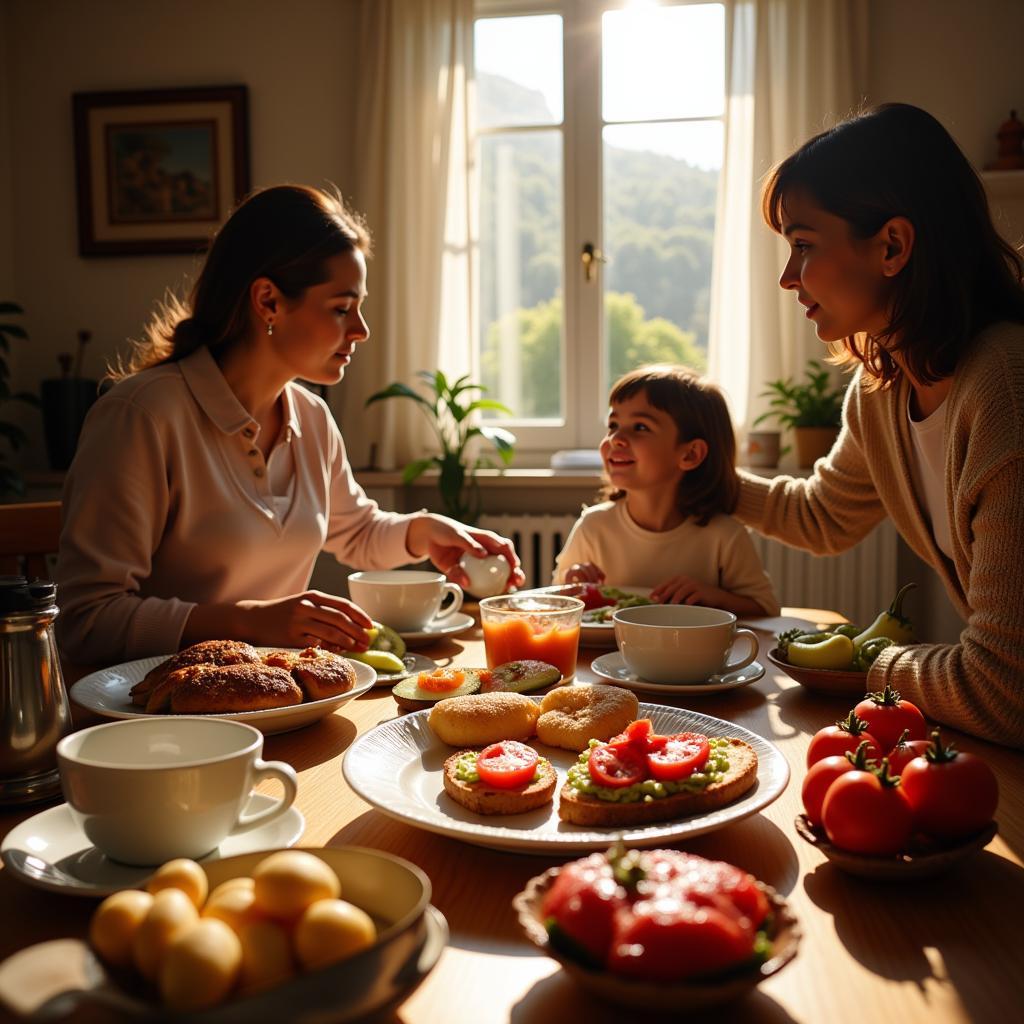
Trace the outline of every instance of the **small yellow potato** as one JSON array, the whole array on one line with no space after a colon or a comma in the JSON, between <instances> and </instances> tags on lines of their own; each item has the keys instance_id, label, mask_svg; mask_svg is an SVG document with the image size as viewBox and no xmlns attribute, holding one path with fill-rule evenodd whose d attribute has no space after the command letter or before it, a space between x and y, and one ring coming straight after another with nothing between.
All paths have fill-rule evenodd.
<instances>
[{"instance_id":1,"label":"small yellow potato","mask_svg":"<svg viewBox=\"0 0 1024 1024\"><path fill-rule=\"evenodd\" d=\"M136 930L132 944L133 959L140 973L149 980L156 980L165 951L173 939L198 921L198 912L189 897L181 890L169 888L161 890L154 895L152 905Z\"/></svg>"},{"instance_id":2,"label":"small yellow potato","mask_svg":"<svg viewBox=\"0 0 1024 1024\"><path fill-rule=\"evenodd\" d=\"M132 943L137 930L153 904L153 896L147 892L129 889L117 892L106 898L94 912L89 929L89 942L107 964L121 968L130 966L132 962Z\"/></svg>"},{"instance_id":3,"label":"small yellow potato","mask_svg":"<svg viewBox=\"0 0 1024 1024\"><path fill-rule=\"evenodd\" d=\"M338 898L341 893L340 883L334 871L324 861L305 851L285 850L272 854L258 864L253 872L256 909L283 920L297 919L312 903L322 899Z\"/></svg>"},{"instance_id":4,"label":"small yellow potato","mask_svg":"<svg viewBox=\"0 0 1024 1024\"><path fill-rule=\"evenodd\" d=\"M347 958L372 945L376 939L376 928L371 918L361 909L346 901L338 899L324 899L311 905L299 921L294 934L295 954L305 970L313 970Z\"/></svg>"},{"instance_id":5,"label":"small yellow potato","mask_svg":"<svg viewBox=\"0 0 1024 1024\"><path fill-rule=\"evenodd\" d=\"M178 888L187 894L197 909L201 909L208 895L209 885L205 872L195 861L185 858L180 858L169 861L160 867L146 883L146 890L152 894L166 888Z\"/></svg>"},{"instance_id":6,"label":"small yellow potato","mask_svg":"<svg viewBox=\"0 0 1024 1024\"><path fill-rule=\"evenodd\" d=\"M242 946L236 934L222 921L207 918L198 921L175 937L167 948L159 972L159 989L164 1002L173 1009L179 1011L193 1011L215 1006L227 996L236 982L242 962Z\"/></svg>"},{"instance_id":7,"label":"small yellow potato","mask_svg":"<svg viewBox=\"0 0 1024 1024\"><path fill-rule=\"evenodd\" d=\"M224 893L235 888L244 888L252 892L254 887L254 880L248 876L238 876L229 879L221 883L211 890L207 898L209 903L217 899Z\"/></svg>"},{"instance_id":8,"label":"small yellow potato","mask_svg":"<svg viewBox=\"0 0 1024 1024\"><path fill-rule=\"evenodd\" d=\"M256 919L259 915L255 907L255 895L252 887L234 886L222 891L215 891L207 901L201 913L202 918L219 919L228 925L236 934L240 933L242 926L251 921Z\"/></svg>"},{"instance_id":9,"label":"small yellow potato","mask_svg":"<svg viewBox=\"0 0 1024 1024\"><path fill-rule=\"evenodd\" d=\"M238 985L240 994L246 995L272 988L292 978L297 972L292 952L290 935L284 927L273 922L256 920L243 924L238 934L242 949L242 960Z\"/></svg>"}]
</instances>

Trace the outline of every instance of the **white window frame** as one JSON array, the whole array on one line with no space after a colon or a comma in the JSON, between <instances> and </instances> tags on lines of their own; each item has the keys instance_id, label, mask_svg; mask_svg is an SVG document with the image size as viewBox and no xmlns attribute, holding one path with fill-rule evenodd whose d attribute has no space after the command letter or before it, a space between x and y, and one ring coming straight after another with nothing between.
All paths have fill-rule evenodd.
<instances>
[{"instance_id":1,"label":"white window frame","mask_svg":"<svg viewBox=\"0 0 1024 1024\"><path fill-rule=\"evenodd\" d=\"M562 278L564 302L561 380L564 420L543 422L501 417L498 423L509 427L517 436L517 462L545 461L552 451L564 448L596 448L605 432L607 401L604 367L603 266L599 261L591 281L586 281L580 256L585 242L603 251L603 135L601 61L602 17L605 11L630 7L628 0L475 0L475 19L553 14L563 18L563 194ZM472 340L473 372L479 380L479 339ZM710 0L658 0L661 6L681 6ZM526 131L558 127L549 124L517 126L509 131ZM715 120L714 116L665 119L672 122ZM594 339L597 351L589 359L585 339Z\"/></svg>"}]
</instances>

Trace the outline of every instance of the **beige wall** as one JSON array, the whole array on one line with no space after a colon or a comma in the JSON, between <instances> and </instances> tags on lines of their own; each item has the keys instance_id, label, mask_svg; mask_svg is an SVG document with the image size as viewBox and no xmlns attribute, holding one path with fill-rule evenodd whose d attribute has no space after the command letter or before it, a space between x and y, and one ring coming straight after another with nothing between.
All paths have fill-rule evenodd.
<instances>
[{"instance_id":1,"label":"beige wall","mask_svg":"<svg viewBox=\"0 0 1024 1024\"><path fill-rule=\"evenodd\" d=\"M39 379L58 373L57 352L73 349L78 328L91 328L94 338L85 369L98 376L106 359L140 331L149 310L168 286L178 286L195 265L189 256L81 258L78 254L71 110L72 92L243 83L249 88L252 185L259 186L288 180L316 184L330 180L349 193L353 162L353 89L356 73L351 27L359 0L0 0L0 81L0 298L16 298L24 307L32 345L16 354L14 385L37 390ZM24 464L31 468L44 468L38 413L11 405L4 414L18 412L37 439ZM10 132L5 131L4 110L10 110ZM13 193L13 210L4 197Z\"/></svg>"}]
</instances>

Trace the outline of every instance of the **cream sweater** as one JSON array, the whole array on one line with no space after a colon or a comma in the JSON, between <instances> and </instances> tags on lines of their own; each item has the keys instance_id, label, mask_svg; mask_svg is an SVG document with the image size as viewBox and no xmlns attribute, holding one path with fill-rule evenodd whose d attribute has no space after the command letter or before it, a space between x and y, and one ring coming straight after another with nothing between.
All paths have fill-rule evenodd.
<instances>
[{"instance_id":1,"label":"cream sweater","mask_svg":"<svg viewBox=\"0 0 1024 1024\"><path fill-rule=\"evenodd\" d=\"M591 562L601 568L609 585L654 587L677 575L688 575L702 582L757 601L766 615L778 615L779 603L745 527L730 515L716 515L702 528L692 517L670 531L656 532L639 527L629 516L625 500L602 503L586 509L574 526L556 562L554 582L562 582L573 563Z\"/></svg>"},{"instance_id":2,"label":"cream sweater","mask_svg":"<svg viewBox=\"0 0 1024 1024\"><path fill-rule=\"evenodd\" d=\"M938 550L911 478L912 439L906 413L910 386L905 380L887 392L865 393L859 374L848 391L841 434L828 457L818 462L809 480L778 477L770 481L743 474L738 517L765 534L821 554L834 554L852 547L888 515L910 547L939 574L954 605L967 624L957 645L923 643L885 650L867 675L867 690L881 690L887 682L920 707L928 718L1002 744L1024 748L1024 325L1002 323L983 331L962 361L945 404L945 492L953 554L952 562ZM927 642L928 622L915 622L916 635Z\"/></svg>"},{"instance_id":3,"label":"cream sweater","mask_svg":"<svg viewBox=\"0 0 1024 1024\"><path fill-rule=\"evenodd\" d=\"M207 348L182 360L143 371L113 387L90 410L63 492L63 523L58 560L58 639L64 656L82 663L114 662L177 651L186 620L195 604L278 598L305 591L319 550L334 552L342 562L364 568L390 568L411 560L405 542L409 517L380 511L354 480L335 421L323 401L296 383L286 386L284 424L274 449L288 444L295 473L290 502L274 500L264 457L255 443L259 427L234 395Z\"/></svg>"}]
</instances>

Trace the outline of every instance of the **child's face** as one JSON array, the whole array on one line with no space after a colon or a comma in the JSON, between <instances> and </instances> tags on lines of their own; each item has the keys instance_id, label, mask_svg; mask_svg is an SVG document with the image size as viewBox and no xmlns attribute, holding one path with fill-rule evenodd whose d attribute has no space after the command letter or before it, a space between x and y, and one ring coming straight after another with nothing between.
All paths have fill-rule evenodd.
<instances>
[{"instance_id":1,"label":"child's face","mask_svg":"<svg viewBox=\"0 0 1024 1024\"><path fill-rule=\"evenodd\" d=\"M607 423L607 433L599 446L605 470L612 485L627 492L651 488L676 487L689 463L692 442L680 442L675 422L669 414L651 405L642 391L610 407Z\"/></svg>"},{"instance_id":2,"label":"child's face","mask_svg":"<svg viewBox=\"0 0 1024 1024\"><path fill-rule=\"evenodd\" d=\"M791 253L780 279L780 287L797 292L797 300L806 308L806 316L814 322L818 337L825 342L837 341L859 332L880 333L887 325L888 279L881 268L885 253L885 240L877 237L864 240L852 238L847 221L824 210L808 197L797 193L786 197L781 217L783 234L791 245Z\"/></svg>"}]
</instances>

